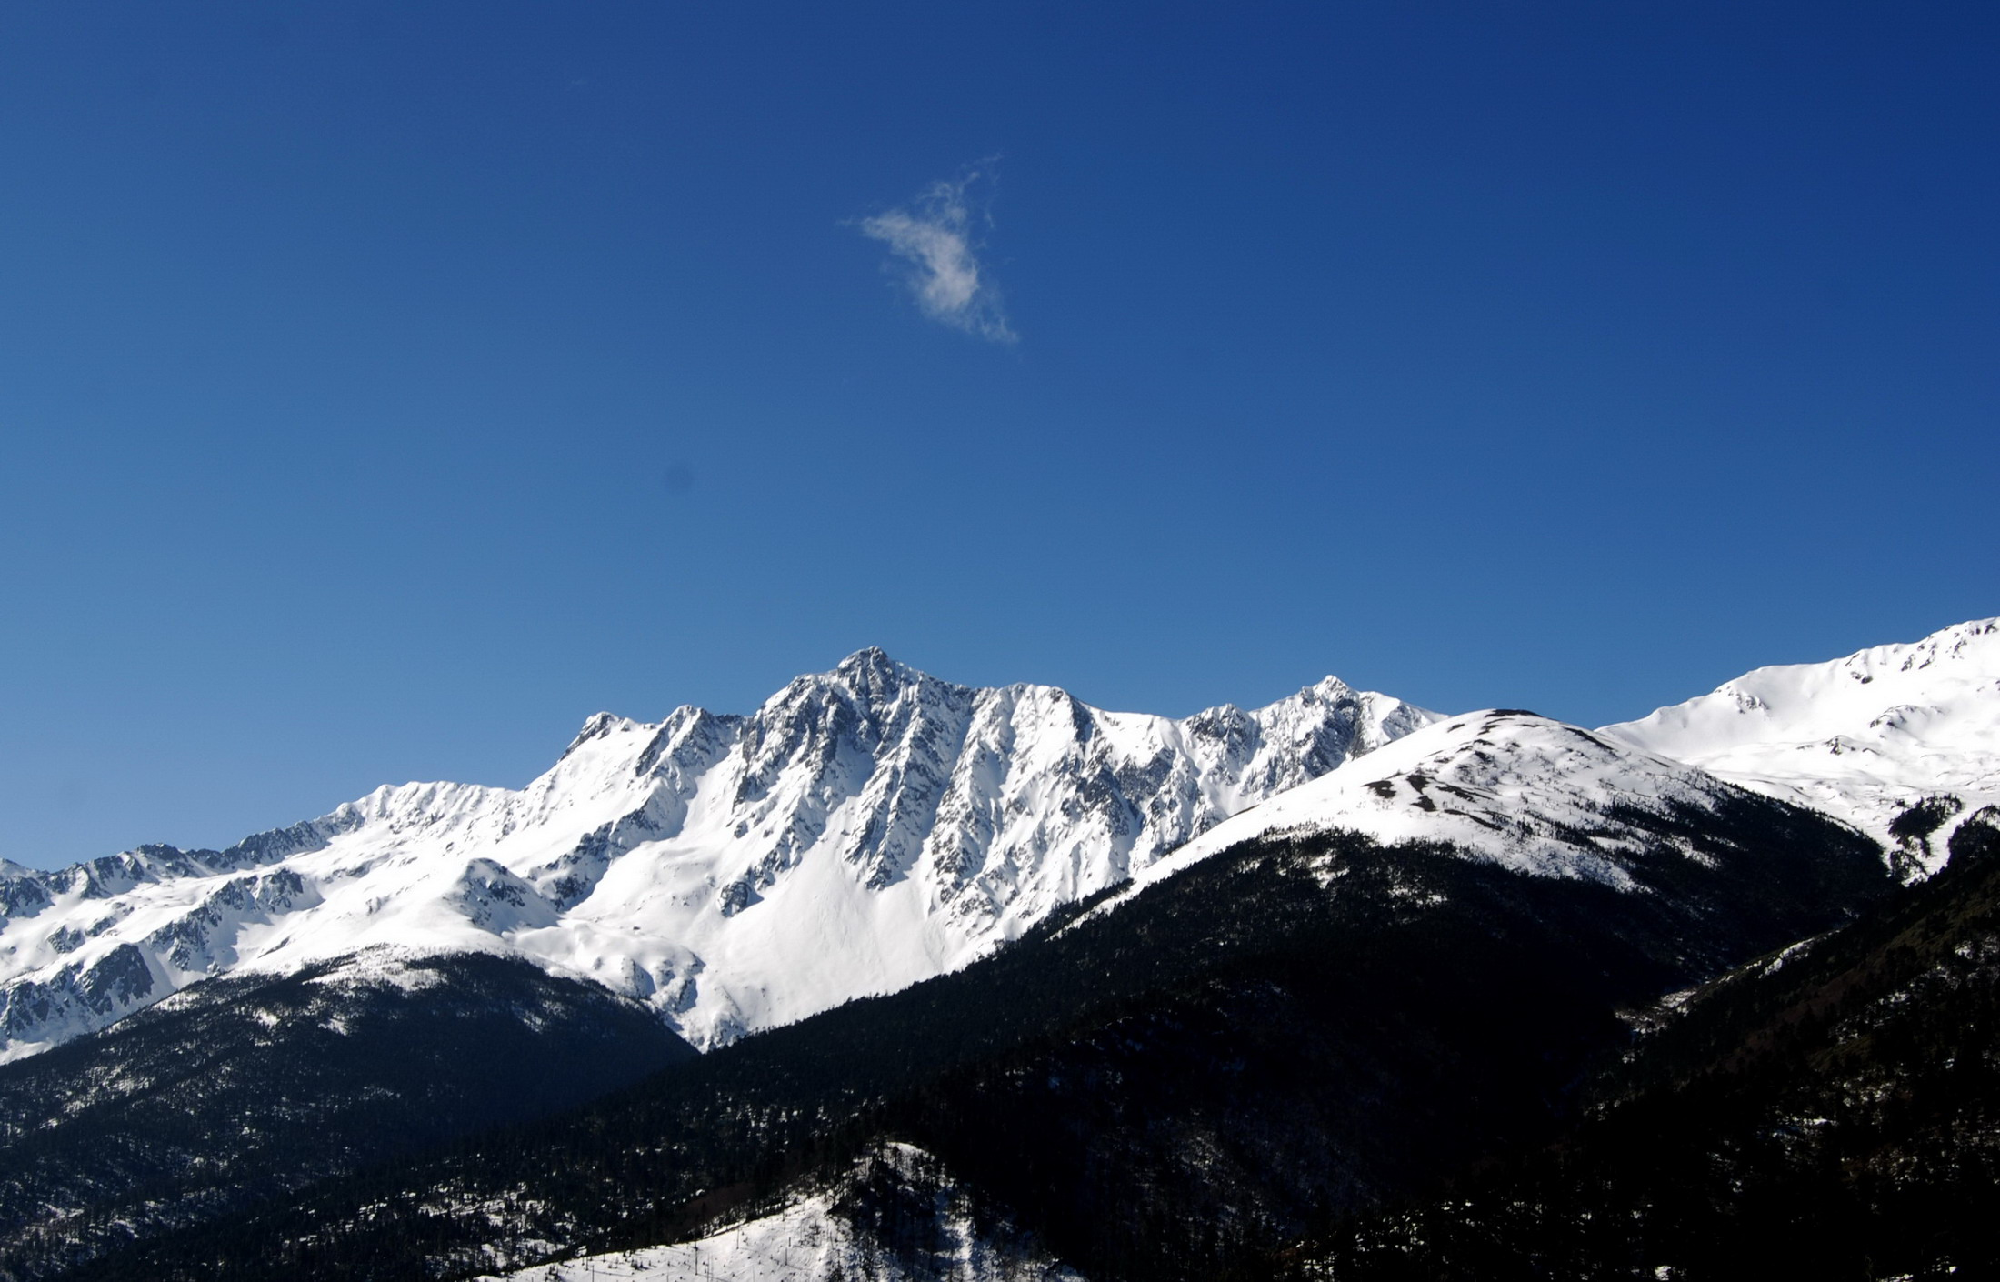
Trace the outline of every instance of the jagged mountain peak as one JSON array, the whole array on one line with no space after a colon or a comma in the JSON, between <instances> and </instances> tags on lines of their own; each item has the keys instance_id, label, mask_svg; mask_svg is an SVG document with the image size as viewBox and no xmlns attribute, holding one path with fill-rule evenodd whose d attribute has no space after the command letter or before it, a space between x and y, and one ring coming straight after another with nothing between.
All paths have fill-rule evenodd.
<instances>
[{"instance_id":1,"label":"jagged mountain peak","mask_svg":"<svg viewBox=\"0 0 2000 1282\"><path fill-rule=\"evenodd\" d=\"M1298 693L1297 697L1303 700L1335 701L1342 698L1356 696L1359 692L1337 676L1329 674L1324 676L1318 681L1302 688Z\"/></svg>"},{"instance_id":2,"label":"jagged mountain peak","mask_svg":"<svg viewBox=\"0 0 2000 1282\"><path fill-rule=\"evenodd\" d=\"M850 682L866 687L891 687L928 678L927 674L891 658L881 647L870 645L856 651L842 659L833 671Z\"/></svg>"},{"instance_id":3,"label":"jagged mountain peak","mask_svg":"<svg viewBox=\"0 0 2000 1282\"><path fill-rule=\"evenodd\" d=\"M771 698L775 702L797 692L839 690L865 701L891 701L905 689L914 686L948 686L952 684L893 658L880 647L870 645L845 656L828 671L800 676Z\"/></svg>"},{"instance_id":4,"label":"jagged mountain peak","mask_svg":"<svg viewBox=\"0 0 2000 1282\"><path fill-rule=\"evenodd\" d=\"M563 751L561 759L566 758L588 742L622 730L632 730L640 724L630 719L607 711L600 711L587 718L577 734Z\"/></svg>"},{"instance_id":5,"label":"jagged mountain peak","mask_svg":"<svg viewBox=\"0 0 2000 1282\"><path fill-rule=\"evenodd\" d=\"M0 1058L15 1057L111 1022L205 976L252 970L283 974L328 957L379 946L525 956L557 974L587 977L654 1007L676 1032L704 1046L946 971L1017 935L1063 904L1119 882L1229 815L1420 727L1435 714L1329 679L1252 713L1231 709L1184 719L1102 711L1048 686L968 687L945 682L867 648L823 673L797 678L745 717L684 706L651 725L605 712L589 718L552 767L520 790L438 782L385 786L320 818L216 852L149 851L0 884Z\"/></svg>"}]
</instances>

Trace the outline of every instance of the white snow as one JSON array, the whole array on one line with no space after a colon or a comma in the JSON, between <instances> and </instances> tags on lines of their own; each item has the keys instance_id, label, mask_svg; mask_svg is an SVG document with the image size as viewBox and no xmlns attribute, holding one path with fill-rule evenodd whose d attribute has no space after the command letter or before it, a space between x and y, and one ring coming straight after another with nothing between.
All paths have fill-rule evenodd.
<instances>
[{"instance_id":1,"label":"white snow","mask_svg":"<svg viewBox=\"0 0 2000 1282\"><path fill-rule=\"evenodd\" d=\"M520 791L437 782L386 787L305 825L220 853L151 848L7 885L16 908L0 922L0 1060L20 1057L105 1025L208 974L293 971L309 963L370 950L487 951L517 955L645 1001L695 1045L707 1047L868 994L895 990L963 964L1026 929L1056 907L1121 880L1232 813L1424 724L1435 714L1328 679L1266 709L1215 708L1183 720L1096 710L1048 686L975 689L950 685L863 650L829 673L797 679L748 718L681 708L656 725L599 713L551 769Z\"/></svg>"},{"instance_id":2,"label":"white snow","mask_svg":"<svg viewBox=\"0 0 2000 1282\"><path fill-rule=\"evenodd\" d=\"M1079 1274L1051 1258L998 1251L980 1237L962 1203L962 1191L947 1182L938 1193L938 1252L917 1275L899 1264L893 1253L865 1239L835 1210L839 1189L811 1194L776 1213L737 1224L705 1238L681 1244L586 1256L477 1280L485 1282L813 1282L831 1278L861 1282L985 1282L1084 1282ZM864 1160L909 1163L925 1162L927 1155L907 1145L890 1144L881 1155Z\"/></svg>"},{"instance_id":3,"label":"white snow","mask_svg":"<svg viewBox=\"0 0 2000 1282\"><path fill-rule=\"evenodd\" d=\"M1213 708L1183 720L1097 710L1052 687L969 688L947 684L864 650L825 674L798 678L747 718L682 707L655 725L599 713L548 772L520 790L429 782L382 788L321 818L216 853L145 848L51 873L0 868L0 1063L110 1024L206 975L282 971L368 949L506 952L640 999L697 1046L709 1047L870 993L893 991L969 962L1069 902L1135 876L1143 886L1245 837L1287 826L1354 828L1383 839L1443 838L1520 871L1622 883L1628 844L1601 809L1702 793L1700 772L1828 812L1886 842L1892 820L1919 797L1950 793L1970 812L2000 801L2000 620L1980 620L1824 664L1759 669L1689 702L1592 734L1530 717L1450 719L1328 679L1264 709ZM1925 847L1905 845L1916 873L1941 863L1950 822Z\"/></svg>"},{"instance_id":4,"label":"white snow","mask_svg":"<svg viewBox=\"0 0 2000 1282\"><path fill-rule=\"evenodd\" d=\"M1888 826L1908 805L1927 795L1954 794L1964 807L1929 840L1928 851L1908 846L1920 875L1936 870L1945 857L1948 834L1963 818L1984 805L2000 804L2000 618L1956 624L1913 644L1882 645L1830 662L1758 668L1702 696L1602 730L1609 737L1702 767L1740 785L1829 812L1888 845L1897 844Z\"/></svg>"},{"instance_id":5,"label":"white snow","mask_svg":"<svg viewBox=\"0 0 2000 1282\"><path fill-rule=\"evenodd\" d=\"M1531 875L1593 880L1620 889L1632 889L1629 861L1657 854L1661 839L1618 816L1623 812L1663 813L1674 806L1711 810L1726 786L1697 769L1547 718L1515 712L1479 712L1442 720L1238 815L1139 872L1128 889L1096 906L1088 916L1109 912L1145 888L1246 840L1272 835L1354 831L1386 844L1416 840L1455 843L1467 856ZM1691 850L1676 848L1677 857L1703 858Z\"/></svg>"}]
</instances>

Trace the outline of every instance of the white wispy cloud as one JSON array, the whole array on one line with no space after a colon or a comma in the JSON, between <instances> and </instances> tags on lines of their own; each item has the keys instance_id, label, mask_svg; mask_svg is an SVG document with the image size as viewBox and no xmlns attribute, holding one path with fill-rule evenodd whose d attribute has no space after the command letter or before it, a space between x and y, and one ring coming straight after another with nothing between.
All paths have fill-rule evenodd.
<instances>
[{"instance_id":1,"label":"white wispy cloud","mask_svg":"<svg viewBox=\"0 0 2000 1282\"><path fill-rule=\"evenodd\" d=\"M984 176L975 168L954 181L939 181L923 193L909 210L897 209L862 219L857 224L864 234L887 245L896 258L918 307L927 317L991 341L1013 343L1018 337L1008 322L999 292L979 261L975 228L992 220L968 198L968 191Z\"/></svg>"}]
</instances>

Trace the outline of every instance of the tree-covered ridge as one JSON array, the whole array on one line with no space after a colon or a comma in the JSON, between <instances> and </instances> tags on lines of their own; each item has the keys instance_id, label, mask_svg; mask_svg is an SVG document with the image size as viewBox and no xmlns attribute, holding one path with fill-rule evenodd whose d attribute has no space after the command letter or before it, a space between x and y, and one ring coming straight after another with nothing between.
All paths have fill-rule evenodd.
<instances>
[{"instance_id":1,"label":"tree-covered ridge","mask_svg":"<svg viewBox=\"0 0 2000 1282\"><path fill-rule=\"evenodd\" d=\"M1350 833L1259 840L1194 866L1107 914L1053 922L968 970L751 1038L560 1119L505 1131L102 1260L78 1278L452 1277L568 1254L677 1240L724 1217L775 1205L802 1180L826 1180L882 1138L918 1143L1091 1278L1211 1278L1266 1266L1270 1249L1343 1213L1421 1190L1445 1172L1553 1133L1576 1075L1626 1036L1616 1012L1837 922L1889 889L1877 848L1849 832L1795 808L1741 795L1704 820L1729 859L1689 857L1671 816L1660 816L1660 858L1641 861L1643 891L1510 872L1439 844L1381 845Z\"/></svg>"},{"instance_id":2,"label":"tree-covered ridge","mask_svg":"<svg viewBox=\"0 0 2000 1282\"><path fill-rule=\"evenodd\" d=\"M2000 813L1989 808L1955 831L1945 869L1853 926L1753 965L1709 987L1593 1087L1597 1100L1586 1123L1553 1147L1461 1183L1448 1197L1351 1226L1302 1273L1348 1279L1671 1277L1675 1279L1940 1277L1994 1266L2000 1257L2000 898Z\"/></svg>"},{"instance_id":3,"label":"tree-covered ridge","mask_svg":"<svg viewBox=\"0 0 2000 1282\"><path fill-rule=\"evenodd\" d=\"M281 977L233 977L204 982L101 1033L0 1069L0 1277L35 1278L161 1232L204 1221L397 1156L419 1152L464 1134L562 1110L696 1055L643 1008L591 984L553 977L522 961L477 955L406 958L367 955Z\"/></svg>"}]
</instances>

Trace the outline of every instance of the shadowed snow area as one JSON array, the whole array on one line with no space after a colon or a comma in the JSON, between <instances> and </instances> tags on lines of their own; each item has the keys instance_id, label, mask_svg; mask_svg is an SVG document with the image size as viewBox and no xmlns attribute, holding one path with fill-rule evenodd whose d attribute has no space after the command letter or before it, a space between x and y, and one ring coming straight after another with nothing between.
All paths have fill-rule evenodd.
<instances>
[{"instance_id":1,"label":"shadowed snow area","mask_svg":"<svg viewBox=\"0 0 2000 1282\"><path fill-rule=\"evenodd\" d=\"M112 1023L202 977L243 971L290 972L307 963L379 947L514 954L647 1002L679 1035L704 1048L865 995L895 990L967 962L1069 902L1120 882L1228 816L1419 728L1436 714L1329 679L1258 711L1219 706L1183 720L1096 710L1051 687L967 688L922 674L866 649L828 673L796 679L748 717L682 707L655 725L603 714L591 718L555 766L521 791L436 782L383 788L324 817L216 852L147 847L49 873L0 867L0 1060L17 1058Z\"/></svg>"},{"instance_id":2,"label":"shadowed snow area","mask_svg":"<svg viewBox=\"0 0 2000 1282\"><path fill-rule=\"evenodd\" d=\"M1830 813L1896 849L1907 876L1933 873L1945 858L1947 838L1967 814L2000 801L2000 618L1956 624L1913 644L1881 645L1829 663L1762 667L1697 698L1603 730L1608 737L1699 766L1741 785Z\"/></svg>"}]
</instances>

